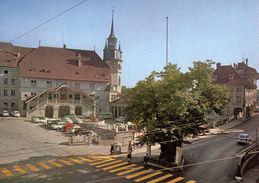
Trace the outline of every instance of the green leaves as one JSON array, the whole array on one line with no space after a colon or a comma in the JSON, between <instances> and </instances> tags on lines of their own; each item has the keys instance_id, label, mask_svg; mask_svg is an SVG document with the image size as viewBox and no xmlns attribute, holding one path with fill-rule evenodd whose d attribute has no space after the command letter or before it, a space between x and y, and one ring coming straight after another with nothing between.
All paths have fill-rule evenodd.
<instances>
[{"instance_id":1,"label":"green leaves","mask_svg":"<svg viewBox=\"0 0 259 183\"><path fill-rule=\"evenodd\" d=\"M224 87L215 85L212 82L212 76L213 70L211 61L202 62L198 61L193 63L193 67L190 67L188 72L184 73L180 71L180 68L175 65L170 64L164 68L164 70L160 72L153 72L144 80L138 82L136 86L129 91L128 95L130 99L130 103L126 111L129 120L136 124L137 129L141 130L145 129L147 133L143 141L155 142L170 141L170 140L182 142L184 136L191 134L196 135L205 130L205 129L201 127L205 122L204 118L205 114L214 111L219 114L220 114L227 100L227 91ZM159 130L153 134L148 132L153 130ZM164 129L170 129L165 131Z\"/></svg>"}]
</instances>

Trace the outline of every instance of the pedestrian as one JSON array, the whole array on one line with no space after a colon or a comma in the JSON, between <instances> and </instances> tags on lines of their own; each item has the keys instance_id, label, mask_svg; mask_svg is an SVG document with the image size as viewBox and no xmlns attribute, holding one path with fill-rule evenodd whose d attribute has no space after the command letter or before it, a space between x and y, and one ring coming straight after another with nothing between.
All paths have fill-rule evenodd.
<instances>
[{"instance_id":1,"label":"pedestrian","mask_svg":"<svg viewBox=\"0 0 259 183\"><path fill-rule=\"evenodd\" d=\"M132 153L133 151L131 141L129 141L128 150L127 159L128 157L128 162L130 162L132 157Z\"/></svg>"},{"instance_id":2,"label":"pedestrian","mask_svg":"<svg viewBox=\"0 0 259 183\"><path fill-rule=\"evenodd\" d=\"M113 144L111 144L110 153L112 155L114 151L114 148Z\"/></svg>"},{"instance_id":3,"label":"pedestrian","mask_svg":"<svg viewBox=\"0 0 259 183\"><path fill-rule=\"evenodd\" d=\"M144 158L144 167L147 167L148 162L149 158L148 154L146 153L145 157Z\"/></svg>"}]
</instances>

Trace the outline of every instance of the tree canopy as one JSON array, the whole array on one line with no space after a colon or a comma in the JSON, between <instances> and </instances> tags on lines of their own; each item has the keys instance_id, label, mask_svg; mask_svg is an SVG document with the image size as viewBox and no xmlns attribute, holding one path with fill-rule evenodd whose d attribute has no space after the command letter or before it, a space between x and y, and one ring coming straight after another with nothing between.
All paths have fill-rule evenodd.
<instances>
[{"instance_id":1,"label":"tree canopy","mask_svg":"<svg viewBox=\"0 0 259 183\"><path fill-rule=\"evenodd\" d=\"M142 139L146 143L161 143L161 159L165 159L168 161L173 161L176 146L181 146L184 141L183 137L190 134L197 135L206 129L201 125L205 124L205 115L213 110L217 113L220 114L228 98L227 91L224 87L213 84L212 75L213 71L212 62L208 61L204 62L198 61L193 63L193 67L190 67L188 72L184 73L180 71L180 68L175 65L170 64L164 68L164 70L160 72L153 71L145 80L138 82L136 86L129 91L128 94L130 101L126 111L128 119L133 122L138 130L145 130L145 134Z\"/></svg>"}]
</instances>

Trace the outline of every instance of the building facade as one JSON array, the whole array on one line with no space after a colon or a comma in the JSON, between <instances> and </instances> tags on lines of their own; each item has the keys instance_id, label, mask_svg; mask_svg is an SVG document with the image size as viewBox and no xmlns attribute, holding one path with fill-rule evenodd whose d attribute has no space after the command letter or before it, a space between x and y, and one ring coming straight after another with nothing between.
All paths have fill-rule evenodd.
<instances>
[{"instance_id":1,"label":"building facade","mask_svg":"<svg viewBox=\"0 0 259 183\"><path fill-rule=\"evenodd\" d=\"M110 111L109 106L109 102L116 99L121 90L121 54L120 45L117 49L117 39L114 35L114 23L112 17L111 32L104 47L104 57L102 60L95 51L88 50L70 49L65 47L61 48L51 47L44 47L40 46L36 48L28 48L15 46L9 43L0 43L0 110L5 109L9 111L15 110L19 110L23 116L41 115L49 117L61 117L67 114L86 114L95 115L99 112L106 112Z\"/></svg>"},{"instance_id":2,"label":"building facade","mask_svg":"<svg viewBox=\"0 0 259 183\"><path fill-rule=\"evenodd\" d=\"M215 83L218 84L223 85L227 87L229 91L229 102L224 112L229 114L228 115L234 114L236 116L241 115L245 118L250 117L256 106L256 100L257 96L256 92L257 87L256 83L259 78L257 71L253 68L248 66L248 59L233 65L225 65L223 66L219 63L217 63L217 67L213 74Z\"/></svg>"}]
</instances>

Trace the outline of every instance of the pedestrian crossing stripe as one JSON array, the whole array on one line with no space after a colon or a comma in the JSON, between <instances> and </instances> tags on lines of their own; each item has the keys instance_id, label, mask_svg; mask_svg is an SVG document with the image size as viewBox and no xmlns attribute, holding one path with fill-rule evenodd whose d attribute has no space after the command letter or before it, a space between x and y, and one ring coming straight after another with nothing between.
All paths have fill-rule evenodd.
<instances>
[{"instance_id":1,"label":"pedestrian crossing stripe","mask_svg":"<svg viewBox=\"0 0 259 183\"><path fill-rule=\"evenodd\" d=\"M78 164L83 164L83 162L75 158L68 158L69 160Z\"/></svg>"},{"instance_id":2,"label":"pedestrian crossing stripe","mask_svg":"<svg viewBox=\"0 0 259 183\"><path fill-rule=\"evenodd\" d=\"M38 162L39 165L44 168L48 170L52 168L51 167L44 163L40 162Z\"/></svg>"},{"instance_id":3,"label":"pedestrian crossing stripe","mask_svg":"<svg viewBox=\"0 0 259 183\"><path fill-rule=\"evenodd\" d=\"M120 175L118 176L124 175L128 173L130 173L140 169L143 169L143 167L135 167L137 168L133 168L129 170L118 173L115 175Z\"/></svg>"},{"instance_id":4,"label":"pedestrian crossing stripe","mask_svg":"<svg viewBox=\"0 0 259 183\"><path fill-rule=\"evenodd\" d=\"M31 164L26 164L27 167L31 170L35 172L38 171L40 171L40 169L39 169L33 165Z\"/></svg>"},{"instance_id":5,"label":"pedestrian crossing stripe","mask_svg":"<svg viewBox=\"0 0 259 183\"><path fill-rule=\"evenodd\" d=\"M131 167L138 166L135 164L130 164L130 165L122 167L108 171L112 173L117 172L122 170L127 169Z\"/></svg>"},{"instance_id":6,"label":"pedestrian crossing stripe","mask_svg":"<svg viewBox=\"0 0 259 183\"><path fill-rule=\"evenodd\" d=\"M121 160L117 160L115 161L103 164L96 166L98 168L104 167L108 165L114 164L120 162L121 162Z\"/></svg>"},{"instance_id":7,"label":"pedestrian crossing stripe","mask_svg":"<svg viewBox=\"0 0 259 183\"><path fill-rule=\"evenodd\" d=\"M88 158L82 157L80 157L80 159L86 161L86 162L90 162L90 163L95 161Z\"/></svg>"},{"instance_id":8,"label":"pedestrian crossing stripe","mask_svg":"<svg viewBox=\"0 0 259 183\"><path fill-rule=\"evenodd\" d=\"M115 168L126 164L130 164L127 162L124 162L111 166L104 168L103 169L103 170L107 170Z\"/></svg>"},{"instance_id":9,"label":"pedestrian crossing stripe","mask_svg":"<svg viewBox=\"0 0 259 183\"><path fill-rule=\"evenodd\" d=\"M183 177L178 177L174 179L167 182L168 183L175 183L180 181L184 179Z\"/></svg>"},{"instance_id":10,"label":"pedestrian crossing stripe","mask_svg":"<svg viewBox=\"0 0 259 183\"><path fill-rule=\"evenodd\" d=\"M13 176L13 173L11 172L6 168L2 168L0 169L1 171L4 175L10 177L8 176Z\"/></svg>"},{"instance_id":11,"label":"pedestrian crossing stripe","mask_svg":"<svg viewBox=\"0 0 259 183\"><path fill-rule=\"evenodd\" d=\"M61 159L59 161L69 166L74 165L74 164L69 161Z\"/></svg>"},{"instance_id":12,"label":"pedestrian crossing stripe","mask_svg":"<svg viewBox=\"0 0 259 183\"><path fill-rule=\"evenodd\" d=\"M96 165L97 168L102 168L102 170L107 170L108 172L115 173L119 176L123 176L128 179L137 178L133 181L138 182L144 181L153 177L155 178L148 181L147 183L157 183L164 180L169 179L168 183L176 183L183 180L183 177L178 177L170 180L169 178L173 177L173 174L168 174L155 177L156 176L163 173L162 171L156 170L151 169L145 170L143 166L139 166L136 164L131 163L116 159L110 158L106 158L95 160L91 160L92 156L80 156L82 157L73 158L50 160L47 162L39 162L35 163L42 168L49 170L53 168L53 166L58 167L62 167L66 165L70 166L76 164L82 164L87 161L90 165ZM15 171L21 174L27 174L26 170L30 170L34 172L42 170L36 166L32 164L26 164L23 166L15 165L12 169L8 170L7 168L0 168L0 172L1 172L8 177L16 175L13 172ZM194 180L190 180L185 183L198 183Z\"/></svg>"},{"instance_id":13,"label":"pedestrian crossing stripe","mask_svg":"<svg viewBox=\"0 0 259 183\"><path fill-rule=\"evenodd\" d=\"M153 169L147 169L149 170L144 170L140 172L139 172L126 176L127 179L130 179L138 176L146 173L148 173Z\"/></svg>"},{"instance_id":14,"label":"pedestrian crossing stripe","mask_svg":"<svg viewBox=\"0 0 259 183\"><path fill-rule=\"evenodd\" d=\"M51 161L47 161L54 166L59 168L63 166L62 165L53 160L49 160Z\"/></svg>"},{"instance_id":15,"label":"pedestrian crossing stripe","mask_svg":"<svg viewBox=\"0 0 259 183\"><path fill-rule=\"evenodd\" d=\"M158 178L147 182L148 183L156 183L160 181L168 178L174 176L171 174L167 174Z\"/></svg>"},{"instance_id":16,"label":"pedestrian crossing stripe","mask_svg":"<svg viewBox=\"0 0 259 183\"><path fill-rule=\"evenodd\" d=\"M24 169L17 165L18 166L14 166L14 170L15 170L21 174L25 174L26 172Z\"/></svg>"},{"instance_id":17,"label":"pedestrian crossing stripe","mask_svg":"<svg viewBox=\"0 0 259 183\"><path fill-rule=\"evenodd\" d=\"M147 175L142 177L135 180L133 181L138 182L139 182L147 179L160 174L163 172L157 171L151 174L149 174Z\"/></svg>"},{"instance_id":18,"label":"pedestrian crossing stripe","mask_svg":"<svg viewBox=\"0 0 259 183\"><path fill-rule=\"evenodd\" d=\"M101 164L107 162L115 160L113 159L107 159L109 160L105 160L94 163L89 164L91 165L96 165Z\"/></svg>"}]
</instances>

